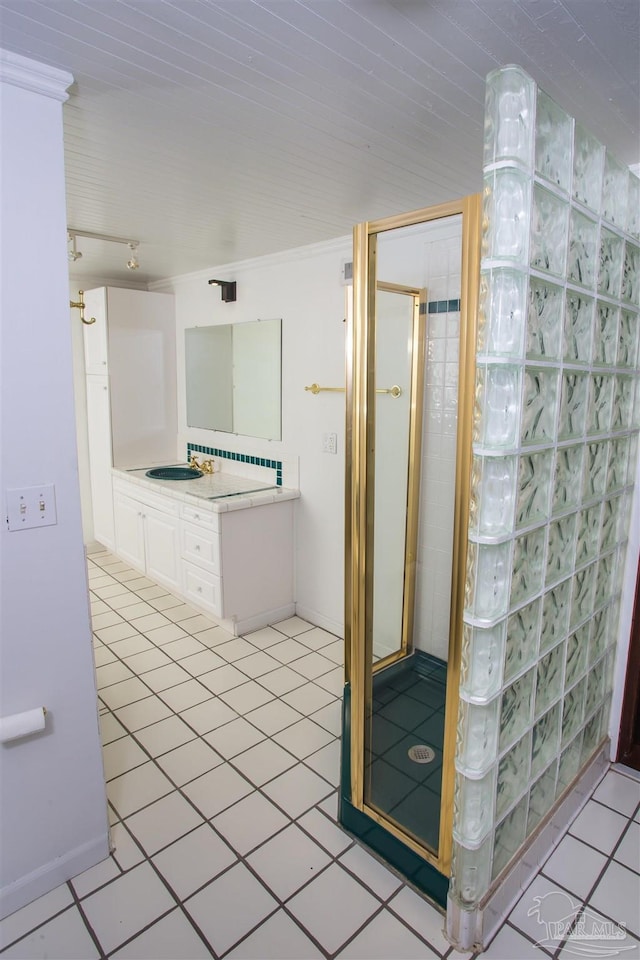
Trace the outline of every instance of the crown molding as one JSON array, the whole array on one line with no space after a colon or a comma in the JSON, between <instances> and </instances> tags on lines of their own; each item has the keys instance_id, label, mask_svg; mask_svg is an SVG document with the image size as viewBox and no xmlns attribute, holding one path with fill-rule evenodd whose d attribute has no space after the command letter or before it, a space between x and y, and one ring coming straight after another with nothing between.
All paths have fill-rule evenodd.
<instances>
[{"instance_id":1,"label":"crown molding","mask_svg":"<svg viewBox=\"0 0 640 960\"><path fill-rule=\"evenodd\" d=\"M63 102L67 100L69 95L67 89L74 81L72 74L0 48L0 82L9 84Z\"/></svg>"}]
</instances>

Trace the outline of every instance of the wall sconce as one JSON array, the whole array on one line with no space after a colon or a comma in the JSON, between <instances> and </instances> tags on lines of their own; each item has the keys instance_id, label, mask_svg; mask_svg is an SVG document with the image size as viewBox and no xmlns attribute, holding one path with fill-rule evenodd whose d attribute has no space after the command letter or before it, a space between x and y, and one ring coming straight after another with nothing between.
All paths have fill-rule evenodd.
<instances>
[{"instance_id":1,"label":"wall sconce","mask_svg":"<svg viewBox=\"0 0 640 960\"><path fill-rule=\"evenodd\" d=\"M126 238L114 237L108 235L68 228L68 242L73 244L69 252L69 260L74 262L82 257L82 253L76 250L76 238L80 237L88 239L105 241L109 242L122 244L128 246L131 255L126 263L127 269L132 270L138 269L140 265L137 256L137 252L139 244L139 240L131 240Z\"/></svg>"},{"instance_id":2,"label":"wall sconce","mask_svg":"<svg viewBox=\"0 0 640 960\"><path fill-rule=\"evenodd\" d=\"M221 298L223 302L236 302L236 281L227 281L212 279L208 281L209 285L215 285L221 287Z\"/></svg>"}]
</instances>

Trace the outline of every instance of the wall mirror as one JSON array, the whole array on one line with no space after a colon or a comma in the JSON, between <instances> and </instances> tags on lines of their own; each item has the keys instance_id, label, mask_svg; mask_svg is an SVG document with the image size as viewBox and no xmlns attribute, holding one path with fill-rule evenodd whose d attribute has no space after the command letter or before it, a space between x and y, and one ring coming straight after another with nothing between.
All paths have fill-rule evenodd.
<instances>
[{"instance_id":1,"label":"wall mirror","mask_svg":"<svg viewBox=\"0 0 640 960\"><path fill-rule=\"evenodd\" d=\"M186 401L188 426L280 441L282 432L281 397L281 357L282 319L272 319L185 329Z\"/></svg>"}]
</instances>

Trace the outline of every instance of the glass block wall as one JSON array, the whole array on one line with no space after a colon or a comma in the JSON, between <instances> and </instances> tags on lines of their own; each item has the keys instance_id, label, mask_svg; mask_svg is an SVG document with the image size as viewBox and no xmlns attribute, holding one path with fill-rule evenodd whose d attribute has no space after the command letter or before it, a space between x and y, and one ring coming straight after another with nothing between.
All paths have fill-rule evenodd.
<instances>
[{"instance_id":1,"label":"glass block wall","mask_svg":"<svg viewBox=\"0 0 640 960\"><path fill-rule=\"evenodd\" d=\"M457 735L452 896L466 910L476 905L607 735L621 578L638 444L640 393L638 384L640 259L640 182L517 67L507 67L488 75L486 99L482 254L470 516L459 717Z\"/></svg>"}]
</instances>

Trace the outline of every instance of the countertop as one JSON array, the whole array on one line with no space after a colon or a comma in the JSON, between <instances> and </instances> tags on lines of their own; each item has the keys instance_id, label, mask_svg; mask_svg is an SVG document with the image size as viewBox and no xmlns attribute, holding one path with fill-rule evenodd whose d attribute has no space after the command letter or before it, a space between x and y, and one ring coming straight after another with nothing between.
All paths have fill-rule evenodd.
<instances>
[{"instance_id":1,"label":"countertop","mask_svg":"<svg viewBox=\"0 0 640 960\"><path fill-rule=\"evenodd\" d=\"M220 471L210 475L206 474L198 478L183 481L153 479L146 476L147 467L125 470L113 468L112 473L113 477L169 497L174 500L191 504L199 508L221 513L287 500L297 499L301 496L299 490L283 487ZM185 466L188 464L170 464L177 466Z\"/></svg>"}]
</instances>

